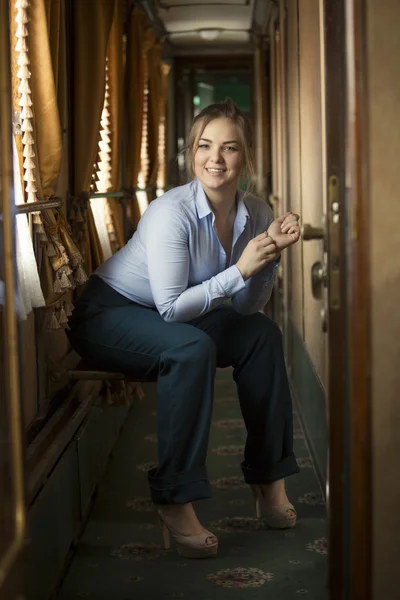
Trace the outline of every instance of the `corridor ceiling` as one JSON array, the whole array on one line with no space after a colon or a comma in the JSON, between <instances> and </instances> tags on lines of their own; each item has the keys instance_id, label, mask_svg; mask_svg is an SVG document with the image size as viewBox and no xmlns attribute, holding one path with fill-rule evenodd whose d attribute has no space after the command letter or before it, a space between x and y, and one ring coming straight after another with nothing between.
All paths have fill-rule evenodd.
<instances>
[{"instance_id":1,"label":"corridor ceiling","mask_svg":"<svg viewBox=\"0 0 400 600\"><path fill-rule=\"evenodd\" d=\"M233 54L251 53L253 40L255 35L265 35L267 31L267 26L274 4L273 0L141 0L140 4L162 34L170 49L171 54L176 55L188 54L205 55L226 53Z\"/></svg>"}]
</instances>

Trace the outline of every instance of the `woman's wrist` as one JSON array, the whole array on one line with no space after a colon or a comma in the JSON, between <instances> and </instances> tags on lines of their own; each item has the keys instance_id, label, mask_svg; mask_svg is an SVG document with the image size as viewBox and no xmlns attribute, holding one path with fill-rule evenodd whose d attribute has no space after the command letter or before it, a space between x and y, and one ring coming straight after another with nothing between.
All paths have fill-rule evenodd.
<instances>
[{"instance_id":1,"label":"woman's wrist","mask_svg":"<svg viewBox=\"0 0 400 600\"><path fill-rule=\"evenodd\" d=\"M239 261L236 264L236 266L241 274L242 277L245 282L250 277L243 267L241 265Z\"/></svg>"}]
</instances>

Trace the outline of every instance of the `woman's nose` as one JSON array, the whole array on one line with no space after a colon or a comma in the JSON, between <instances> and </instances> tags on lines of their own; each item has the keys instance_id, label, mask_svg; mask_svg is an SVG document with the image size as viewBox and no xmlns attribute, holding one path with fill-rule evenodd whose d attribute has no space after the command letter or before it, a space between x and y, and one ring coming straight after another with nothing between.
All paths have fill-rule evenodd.
<instances>
[{"instance_id":1,"label":"woman's nose","mask_svg":"<svg viewBox=\"0 0 400 600\"><path fill-rule=\"evenodd\" d=\"M219 149L213 149L211 153L211 160L214 162L218 163L222 161L222 156Z\"/></svg>"}]
</instances>

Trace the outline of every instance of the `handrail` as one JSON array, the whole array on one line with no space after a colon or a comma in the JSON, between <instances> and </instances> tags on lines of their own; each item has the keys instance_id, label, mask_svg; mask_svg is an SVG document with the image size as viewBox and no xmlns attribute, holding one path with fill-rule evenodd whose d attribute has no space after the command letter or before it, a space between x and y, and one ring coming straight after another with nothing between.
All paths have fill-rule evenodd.
<instances>
[{"instance_id":1,"label":"handrail","mask_svg":"<svg viewBox=\"0 0 400 600\"><path fill-rule=\"evenodd\" d=\"M152 187L138 188L134 188L126 190L111 192L97 192L89 195L89 199L104 198L126 198L131 196L137 192L152 192L156 190L157 186Z\"/></svg>"},{"instance_id":2,"label":"handrail","mask_svg":"<svg viewBox=\"0 0 400 600\"><path fill-rule=\"evenodd\" d=\"M63 204L63 199L57 198L53 200L43 201L39 201L35 202L16 205L15 210L17 214L27 214L35 212L39 212L53 208L60 208Z\"/></svg>"}]
</instances>

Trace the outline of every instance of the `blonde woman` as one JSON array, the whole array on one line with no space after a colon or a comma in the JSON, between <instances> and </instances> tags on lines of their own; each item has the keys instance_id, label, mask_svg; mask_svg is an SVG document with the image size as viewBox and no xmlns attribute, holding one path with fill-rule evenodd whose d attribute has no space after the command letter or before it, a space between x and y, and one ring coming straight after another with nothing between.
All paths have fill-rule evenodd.
<instances>
[{"instance_id":1,"label":"blonde woman","mask_svg":"<svg viewBox=\"0 0 400 600\"><path fill-rule=\"evenodd\" d=\"M190 183L171 190L150 204L130 241L92 275L72 314L69 335L72 344L81 355L102 367L143 378L158 377L158 444L159 466L148 473L152 498L163 528L165 544L169 547L169 533L174 538L180 555L190 558L206 557L217 553L218 539L199 523L192 502L211 497L206 461L216 367L232 366L247 435L242 468L245 480L252 490L258 515L263 514L271 527L282 528L295 526L296 513L285 492L284 479L299 471L293 452L292 408L282 346L281 332L275 323L260 311L269 300L274 283L274 272L282 251L299 239L299 216L289 212L274 221L268 204L237 187L242 174L250 181L254 173L251 130L248 121L231 100L206 107L194 120L189 141L188 152L194 178Z\"/></svg>"}]
</instances>

